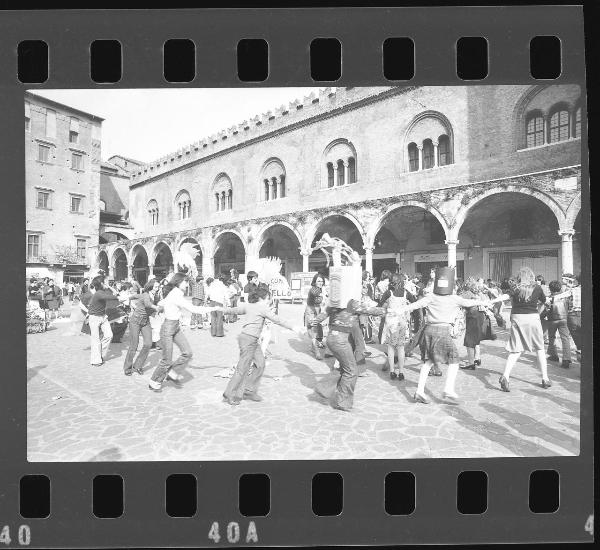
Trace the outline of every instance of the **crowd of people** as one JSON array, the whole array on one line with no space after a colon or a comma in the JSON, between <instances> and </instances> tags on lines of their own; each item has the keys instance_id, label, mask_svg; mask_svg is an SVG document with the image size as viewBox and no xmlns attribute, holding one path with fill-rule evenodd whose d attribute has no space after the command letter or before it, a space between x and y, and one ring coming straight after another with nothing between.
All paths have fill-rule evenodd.
<instances>
[{"instance_id":1,"label":"crowd of people","mask_svg":"<svg viewBox=\"0 0 600 550\"><path fill-rule=\"evenodd\" d=\"M247 283L243 286L236 271L206 279L175 272L163 280L151 279L142 288L135 280L108 283L103 272L79 285L68 283L62 289L50 279L29 281L26 300L38 302L41 309L57 310L66 297L77 305L81 314L70 319L90 335L90 365L99 368L107 359L111 343L120 341L128 327L129 331L128 349L123 366L124 375L143 374L151 349L160 350L161 358L149 381L149 390L160 392L166 379L181 385L182 376L178 371L192 359L192 349L182 329L182 312L191 313L190 328L196 330L210 326L210 336L217 338L224 337L224 323L242 323L238 338L239 360L223 394L224 402L238 406L243 400L262 401L258 389L265 366L264 354L270 339L270 324L277 324L307 338L307 347L319 361L329 356L336 360L334 389L318 384L314 391L330 400L335 408L348 411L352 408L357 378L366 372L367 344L381 344L386 355L383 371L389 371L390 379L402 382L406 375L404 367L406 358L420 352L421 365L414 401L427 404L426 383L429 376L442 376L442 366L447 365L444 399L458 400L455 383L459 369L474 370L483 364L482 342L496 339L496 328L511 328L506 344L507 360L498 384L503 391L510 391L510 374L523 351L535 353L541 374L543 389L551 388L546 360L559 361L562 368L569 368L572 362L571 339L579 359L581 346L581 296L577 278L568 274L546 286L543 279L524 266L517 276L499 283L481 278L456 279L453 268L433 269L428 278L384 271L376 282L367 271L363 272L361 298L352 300L344 307L330 307L328 295L329 281L324 273L315 274L306 302L303 325L295 326L279 316L268 286L252 270L246 274ZM561 341L562 358L557 357L556 332ZM509 323L502 312L509 304L511 309ZM459 349L462 344L466 350L466 360L461 361ZM173 347L179 348L180 355L173 361Z\"/></svg>"}]
</instances>

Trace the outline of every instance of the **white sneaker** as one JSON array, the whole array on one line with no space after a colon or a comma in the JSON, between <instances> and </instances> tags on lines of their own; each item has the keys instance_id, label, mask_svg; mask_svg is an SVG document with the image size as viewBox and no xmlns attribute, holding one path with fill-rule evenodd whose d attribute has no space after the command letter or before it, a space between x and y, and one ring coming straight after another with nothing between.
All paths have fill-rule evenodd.
<instances>
[{"instance_id":1,"label":"white sneaker","mask_svg":"<svg viewBox=\"0 0 600 550\"><path fill-rule=\"evenodd\" d=\"M162 388L162 384L158 382L151 380L149 382L149 389L156 392L160 392Z\"/></svg>"}]
</instances>

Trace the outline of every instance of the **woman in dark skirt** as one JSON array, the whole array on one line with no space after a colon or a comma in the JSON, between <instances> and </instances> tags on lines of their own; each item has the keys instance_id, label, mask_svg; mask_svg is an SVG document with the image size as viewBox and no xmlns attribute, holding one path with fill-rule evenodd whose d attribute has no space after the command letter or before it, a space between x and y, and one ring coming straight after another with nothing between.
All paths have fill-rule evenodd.
<instances>
[{"instance_id":1,"label":"woman in dark skirt","mask_svg":"<svg viewBox=\"0 0 600 550\"><path fill-rule=\"evenodd\" d=\"M487 339L495 339L495 335L492 333L490 321L482 306L476 306L465 309L465 323L466 327L464 342L468 356L468 364L460 368L472 371L481 364L480 342ZM463 285L463 289L460 295L466 299L479 300L485 299L482 286L473 278L468 278Z\"/></svg>"},{"instance_id":2,"label":"woman in dark skirt","mask_svg":"<svg viewBox=\"0 0 600 550\"><path fill-rule=\"evenodd\" d=\"M509 353L503 375L499 379L501 389L506 392L510 391L509 385L510 373L523 351L528 351L536 354L542 377L542 387L546 389L551 387L551 383L548 377L543 332L539 312L540 305L545 305L546 297L541 286L536 284L535 275L529 267L521 267L517 282L510 287L509 294L512 301L510 337L506 345L506 349Z\"/></svg>"}]
</instances>

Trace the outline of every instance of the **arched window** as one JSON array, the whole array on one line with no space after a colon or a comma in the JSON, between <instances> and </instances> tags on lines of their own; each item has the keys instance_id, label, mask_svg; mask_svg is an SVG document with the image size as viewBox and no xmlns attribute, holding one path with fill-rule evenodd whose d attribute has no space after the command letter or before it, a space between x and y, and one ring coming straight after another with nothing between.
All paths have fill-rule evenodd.
<instances>
[{"instance_id":1,"label":"arched window","mask_svg":"<svg viewBox=\"0 0 600 550\"><path fill-rule=\"evenodd\" d=\"M263 165L261 172L261 178L264 183L265 191L264 193L265 201L274 200L285 197L285 192L284 185L286 172L283 164L281 160L277 158L269 158Z\"/></svg>"},{"instance_id":2,"label":"arched window","mask_svg":"<svg viewBox=\"0 0 600 550\"><path fill-rule=\"evenodd\" d=\"M433 167L434 163L434 150L432 140L428 139L423 142L423 169L429 169Z\"/></svg>"},{"instance_id":3,"label":"arched window","mask_svg":"<svg viewBox=\"0 0 600 550\"><path fill-rule=\"evenodd\" d=\"M452 164L452 161L450 145L450 138L446 135L441 135L438 140L438 165L441 166Z\"/></svg>"},{"instance_id":4,"label":"arched window","mask_svg":"<svg viewBox=\"0 0 600 550\"><path fill-rule=\"evenodd\" d=\"M232 209L232 184L230 179L225 173L221 173L216 177L212 187L215 198L215 207L217 212Z\"/></svg>"},{"instance_id":5,"label":"arched window","mask_svg":"<svg viewBox=\"0 0 600 550\"><path fill-rule=\"evenodd\" d=\"M576 138L580 138L581 136L581 107L577 107L575 111L574 121L573 132L573 137Z\"/></svg>"},{"instance_id":6,"label":"arched window","mask_svg":"<svg viewBox=\"0 0 600 550\"><path fill-rule=\"evenodd\" d=\"M526 140L527 148L539 146L544 144L544 121L541 113L537 112L538 113L532 113L528 115L526 125Z\"/></svg>"},{"instance_id":7,"label":"arched window","mask_svg":"<svg viewBox=\"0 0 600 550\"><path fill-rule=\"evenodd\" d=\"M345 139L338 139L327 146L324 152L323 159L323 169L321 173L321 186L331 188L357 182L358 177L357 170L357 157L355 149L351 142Z\"/></svg>"},{"instance_id":8,"label":"arched window","mask_svg":"<svg viewBox=\"0 0 600 550\"><path fill-rule=\"evenodd\" d=\"M419 158L417 145L415 143L410 143L408 146L409 164L409 168L410 172L419 170Z\"/></svg>"},{"instance_id":9,"label":"arched window","mask_svg":"<svg viewBox=\"0 0 600 550\"><path fill-rule=\"evenodd\" d=\"M453 148L454 148L452 127L446 116L436 111L424 111L416 116L410 124L404 137L404 141L407 145L407 157L405 167L410 172L426 169L434 169L440 166L450 165L454 162Z\"/></svg>"},{"instance_id":10,"label":"arched window","mask_svg":"<svg viewBox=\"0 0 600 550\"><path fill-rule=\"evenodd\" d=\"M356 178L356 163L354 158L350 157L348 160L348 183L354 183L357 181Z\"/></svg>"},{"instance_id":11,"label":"arched window","mask_svg":"<svg viewBox=\"0 0 600 550\"><path fill-rule=\"evenodd\" d=\"M175 201L178 211L178 218L181 220L190 218L191 206L191 199L188 192L185 190L181 190L178 194Z\"/></svg>"},{"instance_id":12,"label":"arched window","mask_svg":"<svg viewBox=\"0 0 600 550\"><path fill-rule=\"evenodd\" d=\"M549 143L553 143L569 139L569 111L561 109L553 113L550 117Z\"/></svg>"},{"instance_id":13,"label":"arched window","mask_svg":"<svg viewBox=\"0 0 600 550\"><path fill-rule=\"evenodd\" d=\"M158 225L159 217L159 212L157 200L151 199L148 204L147 209L149 216L150 225L154 226Z\"/></svg>"}]
</instances>

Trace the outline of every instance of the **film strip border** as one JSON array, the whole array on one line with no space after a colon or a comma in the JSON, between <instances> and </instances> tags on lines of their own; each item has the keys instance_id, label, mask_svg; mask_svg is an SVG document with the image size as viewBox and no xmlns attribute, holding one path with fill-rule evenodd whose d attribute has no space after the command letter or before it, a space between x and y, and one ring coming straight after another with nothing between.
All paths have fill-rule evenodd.
<instances>
[{"instance_id":1,"label":"film strip border","mask_svg":"<svg viewBox=\"0 0 600 550\"><path fill-rule=\"evenodd\" d=\"M593 442L591 373L582 374L581 454L577 457L527 459L362 461L233 463L158 463L28 464L25 459L26 435L25 337L16 330L4 358L22 384L1 385L3 448L0 457L0 547L166 546L363 544L590 541L593 533ZM22 181L22 100L26 87L104 88L206 86L308 86L331 76L311 73L311 44L333 50L331 56L314 56L313 61L339 58L337 85L371 85L397 83L431 85L536 83L535 76L552 78L557 72L541 75L531 71L531 40L536 37L556 37L560 42L560 73L553 82L585 82L582 12L578 7L536 6L518 8L426 8L397 9L249 10L197 12L111 11L3 13L0 36L0 92L7 122L1 145L7 160L6 180ZM476 48L485 40L487 52L474 58L487 60L487 75L480 79L458 72L457 43L464 37L480 39L470 44ZM19 75L19 56L35 55L30 41L46 43L48 78L41 84L20 82L40 76ZM265 44L246 40L267 42L267 74L263 81L239 72L238 59L260 59L265 77ZM164 56L187 56L187 81L171 82L184 76L165 74ZM182 510L167 509L168 491L176 490L187 517L176 517ZM20 240L7 245L6 261L22 262ZM119 45L120 73L116 79L110 58L115 42ZM542 509L530 497L531 487L542 487ZM385 66L386 54L405 59L387 72ZM100 54L100 61L100 74L91 76L91 56ZM412 58L415 73L393 73L401 66L410 68ZM326 508L313 509L313 493L324 504ZM585 342L591 358L591 331ZM89 47L96 42L100 49L94 55ZM467 495L467 509L458 502ZM589 258L583 258L584 268L589 270Z\"/></svg>"},{"instance_id":2,"label":"film strip border","mask_svg":"<svg viewBox=\"0 0 600 550\"><path fill-rule=\"evenodd\" d=\"M187 467L183 464L141 465L71 465L28 468L45 475L30 474L15 482L4 479L4 504L10 504L21 513L4 514L0 527L6 546L80 547L93 545L121 547L129 541L139 546L316 544L351 544L478 543L519 540L525 532L529 541L593 540L593 512L580 516L582 496L590 494L589 480L573 472L557 474L550 459L490 460L482 464L485 470L466 470L456 459L431 461L404 461L393 464L375 461L320 465L277 462L244 465L229 463Z\"/></svg>"},{"instance_id":3,"label":"film strip border","mask_svg":"<svg viewBox=\"0 0 600 550\"><path fill-rule=\"evenodd\" d=\"M108 24L103 23L108 12L61 12L56 14L59 27L65 31L52 40L45 17L35 12L27 16L26 34L18 37L8 15L1 62L9 69L0 78L3 84L43 84L48 87L118 84L118 87L256 85L312 85L316 82L361 85L417 82L422 85L441 83L522 83L536 79L569 81L580 79L584 73L583 34L571 33L577 26L578 8L547 6L542 10L533 6L518 8L465 8L462 19L455 16L461 8L350 9L324 8L315 16L315 10L235 10L235 17L243 18L243 24L232 25L233 11L210 10L205 12L120 11ZM176 32L167 32L167 27L176 22ZM24 21L14 16L17 26Z\"/></svg>"}]
</instances>

